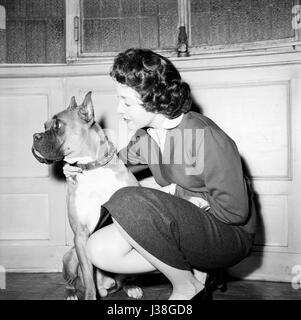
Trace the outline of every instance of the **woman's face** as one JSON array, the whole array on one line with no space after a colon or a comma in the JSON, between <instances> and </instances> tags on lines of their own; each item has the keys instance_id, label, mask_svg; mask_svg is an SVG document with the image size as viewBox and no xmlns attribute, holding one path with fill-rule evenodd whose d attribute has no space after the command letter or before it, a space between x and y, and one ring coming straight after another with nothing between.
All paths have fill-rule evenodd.
<instances>
[{"instance_id":1,"label":"woman's face","mask_svg":"<svg viewBox=\"0 0 301 320\"><path fill-rule=\"evenodd\" d=\"M117 92L119 100L119 104L117 110L117 111L122 117L124 121L126 121L127 125L130 130L136 130L144 127L151 126L156 114L145 110L139 94L133 89L123 84L117 83Z\"/></svg>"}]
</instances>

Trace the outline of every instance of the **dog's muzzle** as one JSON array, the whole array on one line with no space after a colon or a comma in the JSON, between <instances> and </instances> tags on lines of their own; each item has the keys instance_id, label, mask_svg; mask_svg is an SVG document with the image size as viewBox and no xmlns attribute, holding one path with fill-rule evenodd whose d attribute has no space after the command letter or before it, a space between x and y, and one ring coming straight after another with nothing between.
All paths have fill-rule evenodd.
<instances>
[{"instance_id":1,"label":"dog's muzzle","mask_svg":"<svg viewBox=\"0 0 301 320\"><path fill-rule=\"evenodd\" d=\"M44 135L39 133L37 133L33 135L33 141L32 152L35 158L41 163L47 164L51 164L55 162L63 160L64 158L60 151L60 148L56 149L54 149L50 147L54 145L54 139L49 143L49 140L47 140L48 143L45 144L45 140L43 140Z\"/></svg>"},{"instance_id":2,"label":"dog's muzzle","mask_svg":"<svg viewBox=\"0 0 301 320\"><path fill-rule=\"evenodd\" d=\"M33 147L32 148L32 152L35 158L41 163L50 164L54 163L54 161L53 160L49 160L45 158Z\"/></svg>"}]
</instances>

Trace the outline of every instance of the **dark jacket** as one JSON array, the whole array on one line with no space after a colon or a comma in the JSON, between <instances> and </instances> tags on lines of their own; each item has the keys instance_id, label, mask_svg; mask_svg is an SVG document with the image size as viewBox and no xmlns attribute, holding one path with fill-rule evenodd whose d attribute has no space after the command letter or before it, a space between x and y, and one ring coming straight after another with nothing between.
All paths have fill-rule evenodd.
<instances>
[{"instance_id":1,"label":"dark jacket","mask_svg":"<svg viewBox=\"0 0 301 320\"><path fill-rule=\"evenodd\" d=\"M208 201L211 208L209 212L221 221L227 224L242 226L248 233L255 233L256 223L256 214L252 194L243 173L241 159L235 142L210 119L196 112L187 112L184 116L180 124L175 128L167 130L163 155L157 144L145 130L138 130L127 147L119 152L119 156L125 163L136 164L148 164L154 178L159 185L164 186L175 183L177 187L176 196L186 193L192 196L200 196Z\"/></svg>"}]
</instances>

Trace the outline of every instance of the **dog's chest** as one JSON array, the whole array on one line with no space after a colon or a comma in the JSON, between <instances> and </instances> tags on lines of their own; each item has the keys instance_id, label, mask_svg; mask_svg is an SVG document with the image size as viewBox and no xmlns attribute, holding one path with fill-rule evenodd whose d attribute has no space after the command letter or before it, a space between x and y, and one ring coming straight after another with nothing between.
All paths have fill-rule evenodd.
<instances>
[{"instance_id":1,"label":"dog's chest","mask_svg":"<svg viewBox=\"0 0 301 320\"><path fill-rule=\"evenodd\" d=\"M138 185L137 181L129 173L125 167L123 170L113 170L110 168L102 167L97 169L89 171L84 171L84 173L77 176L77 186L75 196L75 202L77 218L79 219L80 223L87 225L90 231L93 231L99 219L101 205L105 203L117 190L123 187L134 185Z\"/></svg>"}]
</instances>

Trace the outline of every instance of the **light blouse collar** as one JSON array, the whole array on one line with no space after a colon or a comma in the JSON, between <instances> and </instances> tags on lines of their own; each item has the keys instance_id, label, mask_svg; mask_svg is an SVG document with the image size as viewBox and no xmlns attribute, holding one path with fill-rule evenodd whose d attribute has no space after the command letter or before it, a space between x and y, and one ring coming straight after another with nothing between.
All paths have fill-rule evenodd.
<instances>
[{"instance_id":1,"label":"light blouse collar","mask_svg":"<svg viewBox=\"0 0 301 320\"><path fill-rule=\"evenodd\" d=\"M164 119L163 123L161 128L164 129L171 129L177 127L179 125L183 118L184 114L182 114L176 118L172 119L167 119L169 118Z\"/></svg>"}]
</instances>

